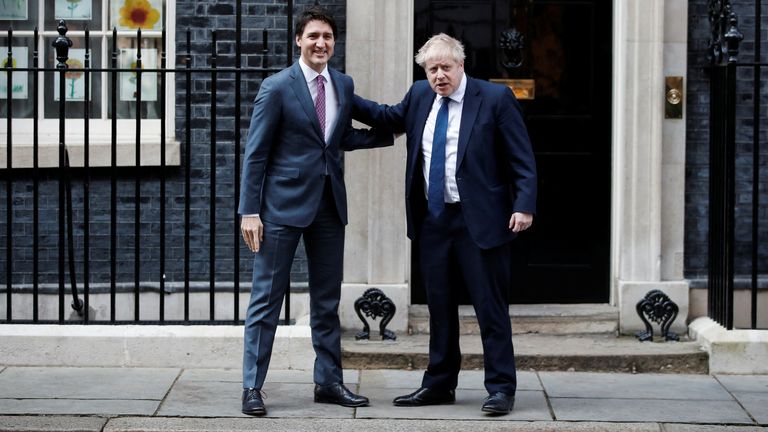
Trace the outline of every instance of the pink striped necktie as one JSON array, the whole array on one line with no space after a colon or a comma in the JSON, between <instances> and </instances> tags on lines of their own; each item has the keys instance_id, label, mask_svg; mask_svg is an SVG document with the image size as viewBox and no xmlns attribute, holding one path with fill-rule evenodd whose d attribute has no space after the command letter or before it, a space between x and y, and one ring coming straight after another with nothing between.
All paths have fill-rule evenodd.
<instances>
[{"instance_id":1,"label":"pink striped necktie","mask_svg":"<svg viewBox=\"0 0 768 432\"><path fill-rule=\"evenodd\" d=\"M322 75L318 75L316 79L317 83L317 96L315 100L315 108L320 125L323 135L323 139L325 139L326 117L326 99L324 82L324 78Z\"/></svg>"}]
</instances>

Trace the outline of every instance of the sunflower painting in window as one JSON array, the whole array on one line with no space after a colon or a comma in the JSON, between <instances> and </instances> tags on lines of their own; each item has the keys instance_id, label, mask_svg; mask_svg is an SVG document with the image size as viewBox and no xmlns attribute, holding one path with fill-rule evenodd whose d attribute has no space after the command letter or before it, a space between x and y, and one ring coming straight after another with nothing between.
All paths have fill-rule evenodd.
<instances>
[{"instance_id":1,"label":"sunflower painting in window","mask_svg":"<svg viewBox=\"0 0 768 432\"><path fill-rule=\"evenodd\" d=\"M155 0L125 0L112 3L112 21L118 30L135 30L139 29L146 30L160 30L162 26L162 5L161 1Z\"/></svg>"},{"instance_id":2,"label":"sunflower painting in window","mask_svg":"<svg viewBox=\"0 0 768 432\"><path fill-rule=\"evenodd\" d=\"M12 73L12 84L11 91L13 99L28 99L28 79L27 81L28 72L22 72L18 71ZM9 66L8 51L7 47L0 47L0 99L7 99L8 92L7 81L7 77ZM28 47L12 47L13 58L10 64L10 68L27 68Z\"/></svg>"}]
</instances>

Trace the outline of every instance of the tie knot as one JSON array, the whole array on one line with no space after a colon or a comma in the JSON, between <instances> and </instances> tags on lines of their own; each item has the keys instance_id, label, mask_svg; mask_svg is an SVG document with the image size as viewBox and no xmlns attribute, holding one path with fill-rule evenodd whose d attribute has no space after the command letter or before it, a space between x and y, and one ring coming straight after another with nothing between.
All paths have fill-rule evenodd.
<instances>
[{"instance_id":1,"label":"tie knot","mask_svg":"<svg viewBox=\"0 0 768 432\"><path fill-rule=\"evenodd\" d=\"M324 77L322 75L318 75L316 78L316 79L318 86L323 86L324 84Z\"/></svg>"}]
</instances>

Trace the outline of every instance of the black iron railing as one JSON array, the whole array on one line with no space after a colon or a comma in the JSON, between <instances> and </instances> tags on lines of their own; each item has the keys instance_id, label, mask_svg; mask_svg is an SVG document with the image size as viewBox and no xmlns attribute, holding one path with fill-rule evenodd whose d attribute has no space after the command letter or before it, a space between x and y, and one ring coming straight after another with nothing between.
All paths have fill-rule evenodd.
<instances>
[{"instance_id":1,"label":"black iron railing","mask_svg":"<svg viewBox=\"0 0 768 432\"><path fill-rule=\"evenodd\" d=\"M263 79L282 68L268 67L268 31L262 33L261 65L257 67L242 67L242 1L236 1L236 19L234 60L226 58L231 67L220 67L219 62L222 58L217 51L217 31L212 31L209 67L194 67L190 29L186 31L186 52L180 56L184 67L168 68L166 54L168 50L166 32L162 31L162 46L159 68L142 68L141 29L136 32L137 59L135 68L118 68L117 30L112 31L110 67L91 67L89 31L85 30L85 60L83 68L68 68L68 51L72 44L65 21L60 21L58 28L59 36L54 43L57 62L54 68L39 67L38 30L34 31L34 48L31 67L13 68L13 30L8 30L8 46L6 112L6 169L0 171L6 189L5 274L5 323L66 323L66 277L68 273L73 308L80 317L78 322L147 324L170 323L240 324L241 246L237 205L240 189L242 90L244 75L252 82L254 76ZM157 74L160 112L160 163L151 170L159 184L157 218L156 222L159 252L156 279L142 280L143 239L148 235L141 227L149 221L144 213L142 187L146 177L141 165L142 117L142 76ZM168 74L175 74L175 81L169 84L184 87L177 95L177 108L183 116L176 114L176 130L181 136L183 203L183 278L170 283L166 281L167 249L167 173L175 168L166 164L166 91ZM13 119L12 77L14 73L26 73L32 78L30 90L34 100L32 168L19 175L13 165ZM110 163L108 169L100 168L97 175L90 163L90 82L95 73L110 79L111 130ZM59 126L58 167L41 169L39 161L38 102L40 73L60 73L58 93ZM52 179L58 183L57 283L41 283L40 183ZM117 121L118 73L134 72L136 77L135 148L135 168L125 170L118 161L118 125ZM83 168L70 168L66 126L78 120L66 117L67 103L64 78L66 72L82 72L85 80ZM31 284L14 284L14 265L24 258L13 255L22 248L15 242L20 233L14 233L14 186L31 188L32 206L32 238L29 246L32 264ZM194 146L192 105L193 95L194 77L204 76L210 83L210 167L193 167ZM94 221L91 205L95 198L109 201L109 282L92 284L90 231ZM192 218L193 189L208 182L208 281L193 280L191 230L201 220ZM234 119L234 129L226 141L232 141L231 155L234 159L231 181L232 194L224 196L217 189L216 167L221 144L216 120L224 115ZM118 224L133 223L133 281L120 280L119 273L124 256ZM223 75L234 78L234 113L221 114L218 110L219 84ZM125 182L126 176L133 177L133 219L128 221L120 210L118 185ZM96 320L89 316L92 292L95 286L100 293L109 295L109 311L106 319ZM208 319L190 315L192 293L200 291L206 283L208 292ZM183 292L183 319L166 320L166 294ZM159 294L157 319L142 319L142 293L155 289ZM216 319L216 294L231 290L233 297L232 318ZM54 291L58 295L56 319L40 319L40 295L51 295ZM119 294L133 294L133 319L118 319ZM233 254L231 277L226 277L226 284L216 280L221 273L217 266L217 256ZM293 2L288 0L286 39L288 66L292 61L292 26ZM82 206L78 209L73 208L73 171L82 182ZM109 186L109 196L94 196L90 188L94 175ZM14 298L31 295L31 312L14 310ZM223 224L231 230L231 242L221 242L216 228ZM82 267L76 266L75 227L82 242L79 248ZM290 322L290 291L285 298L285 320ZM227 200L226 208L217 208L217 200ZM184 95L183 110L178 108L180 94ZM196 176L196 172L207 173L208 178ZM227 217L216 210L231 212Z\"/></svg>"},{"instance_id":2,"label":"black iron railing","mask_svg":"<svg viewBox=\"0 0 768 432\"><path fill-rule=\"evenodd\" d=\"M709 49L710 105L710 174L709 209L709 272L708 277L709 297L708 310L709 316L728 329L734 328L736 267L745 268L744 263L736 263L738 254L735 235L737 224L744 221L736 218L737 200L737 148L739 144L747 144L743 138L737 143L737 127L741 126L742 136L751 134L751 189L746 193L741 190L740 201L748 199L751 204L751 238L748 255L750 271L749 292L749 328L758 329L758 300L760 264L759 255L760 214L760 185L766 185L766 179L761 177L760 165L761 149L765 139L766 120L761 112L761 72L768 67L768 63L761 63L761 0L755 0L754 54L756 61L752 63L739 62L739 48L743 37L738 28L738 19L730 1L713 1L710 5L711 41ZM743 105L748 98L739 98L738 77L746 76L742 71L752 68L753 87L751 91L752 106L750 110L745 110ZM745 112L751 112L751 118L746 122L739 122L737 118L737 108L742 108L739 112L743 119ZM752 123L752 131L744 131L743 126ZM739 154L742 159L747 155Z\"/></svg>"}]
</instances>

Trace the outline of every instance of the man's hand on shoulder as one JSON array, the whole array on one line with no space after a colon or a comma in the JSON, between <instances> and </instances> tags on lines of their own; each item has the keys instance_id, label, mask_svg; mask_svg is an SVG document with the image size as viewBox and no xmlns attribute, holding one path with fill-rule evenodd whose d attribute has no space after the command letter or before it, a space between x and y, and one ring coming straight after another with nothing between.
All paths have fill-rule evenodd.
<instances>
[{"instance_id":1,"label":"man's hand on shoulder","mask_svg":"<svg viewBox=\"0 0 768 432\"><path fill-rule=\"evenodd\" d=\"M533 219L533 215L530 213L518 212L514 212L511 217L509 224L509 229L516 233L522 232L530 227L532 223Z\"/></svg>"},{"instance_id":2,"label":"man's hand on shoulder","mask_svg":"<svg viewBox=\"0 0 768 432\"><path fill-rule=\"evenodd\" d=\"M262 222L259 216L247 216L249 215L241 217L241 232L246 244L252 252L259 252L260 244L263 240L263 232L264 230Z\"/></svg>"}]
</instances>

